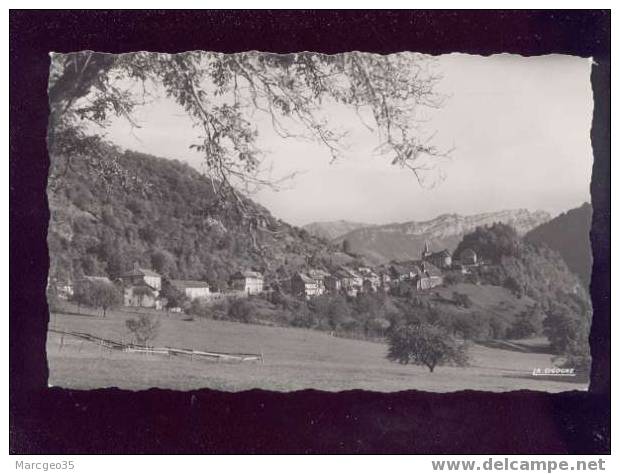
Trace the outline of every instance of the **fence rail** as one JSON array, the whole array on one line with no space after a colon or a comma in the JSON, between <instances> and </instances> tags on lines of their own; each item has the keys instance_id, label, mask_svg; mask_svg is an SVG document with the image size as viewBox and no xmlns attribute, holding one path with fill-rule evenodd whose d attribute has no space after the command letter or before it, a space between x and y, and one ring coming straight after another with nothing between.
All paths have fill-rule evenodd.
<instances>
[{"instance_id":1,"label":"fence rail","mask_svg":"<svg viewBox=\"0 0 620 474\"><path fill-rule=\"evenodd\" d=\"M49 328L49 332L55 333L61 335L61 347L63 343L64 336L71 336L94 343L112 350L118 350L123 352L153 354L172 356L189 356L192 360L194 357L220 361L235 361L240 362L251 361L264 362L263 354L243 353L233 353L209 351L202 351L191 349L167 347L155 347L133 344L123 343L98 337L87 333L71 331L63 331Z\"/></svg>"}]
</instances>

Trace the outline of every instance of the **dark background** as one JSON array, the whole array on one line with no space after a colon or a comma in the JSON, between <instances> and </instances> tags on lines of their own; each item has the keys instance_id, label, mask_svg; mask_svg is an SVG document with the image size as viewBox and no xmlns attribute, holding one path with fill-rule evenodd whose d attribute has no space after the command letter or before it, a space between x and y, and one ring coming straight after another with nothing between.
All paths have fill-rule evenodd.
<instances>
[{"instance_id":1,"label":"dark background","mask_svg":"<svg viewBox=\"0 0 620 474\"><path fill-rule=\"evenodd\" d=\"M12 11L10 17L10 453L508 453L610 453L610 11L95 11ZM591 235L594 257L591 291L595 314L590 338L593 360L590 391L553 394L523 391L506 393L464 392L437 394L413 391L385 394L360 391L329 393L310 390L285 394L258 390L236 393L207 390L184 392L157 390L130 392L116 389L81 391L48 388L45 344L48 315L45 296L48 262L46 241L48 210L45 192L49 162L46 149L48 53L77 51L86 49L116 53L140 50L175 52L198 49L226 52L256 50L282 53L307 50L334 53L355 50L384 53L406 50L435 54L461 52L485 55L502 52L532 55L559 53L594 57L592 80L595 102L592 135L594 162L591 190L594 213Z\"/></svg>"}]
</instances>

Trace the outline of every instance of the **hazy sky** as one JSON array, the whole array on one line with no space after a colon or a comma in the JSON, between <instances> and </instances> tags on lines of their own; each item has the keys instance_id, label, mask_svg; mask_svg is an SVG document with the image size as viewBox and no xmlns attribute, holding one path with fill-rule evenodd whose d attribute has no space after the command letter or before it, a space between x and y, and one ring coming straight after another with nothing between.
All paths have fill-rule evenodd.
<instances>
[{"instance_id":1,"label":"hazy sky","mask_svg":"<svg viewBox=\"0 0 620 474\"><path fill-rule=\"evenodd\" d=\"M530 58L511 55L482 57L458 54L439 57L438 64L443 76L439 89L449 96L443 108L432 112L428 127L436 132L437 142L447 148L454 146L451 158L440 167L445 179L433 186L421 187L411 172L391 165L389 159L373 152L379 143L378 138L366 129L353 114L334 107L328 113L332 122L350 131L348 141L349 147L343 159L331 165L328 150L312 143L279 138L270 128L265 118L256 117L260 135L259 143L276 177L296 170L302 172L281 191L263 190L252 196L276 216L296 225L317 221L342 219L372 223L382 223L429 219L444 213L470 214L515 208L542 209L556 214L590 200L589 187L592 163L590 132L593 102L590 81L590 60L559 55ZM137 111L141 128L132 130L124 121L113 122L107 136L121 147L185 161L200 169L201 157L187 148L198 134L183 111L169 100L162 99Z\"/></svg>"}]
</instances>

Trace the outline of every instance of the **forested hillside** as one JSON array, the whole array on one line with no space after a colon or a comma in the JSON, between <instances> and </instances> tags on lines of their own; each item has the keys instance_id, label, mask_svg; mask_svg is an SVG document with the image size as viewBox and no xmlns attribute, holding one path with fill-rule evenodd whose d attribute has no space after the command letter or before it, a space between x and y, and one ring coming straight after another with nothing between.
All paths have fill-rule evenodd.
<instances>
[{"instance_id":1,"label":"forested hillside","mask_svg":"<svg viewBox=\"0 0 620 474\"><path fill-rule=\"evenodd\" d=\"M515 230L507 225L499 223L490 226L480 227L465 236L456 249L457 254L467 248L473 249L486 264L478 268L476 273L481 283L505 286L517 294L526 295L537 301L546 309L557 303L569 301L580 301L575 308L589 307L589 297L581 281L568 267L558 252L540 243L529 242L519 237Z\"/></svg>"},{"instance_id":2,"label":"forested hillside","mask_svg":"<svg viewBox=\"0 0 620 474\"><path fill-rule=\"evenodd\" d=\"M61 282L74 280L82 275L115 275L137 263L172 278L206 280L223 289L234 271L251 268L264 272L268 283L283 282L295 271L316 267L330 269L354 261L351 256L341 253L338 246L275 218L265 209L241 195L238 202L218 196L217 185L183 163L130 152L119 152L110 148L103 154L104 166L110 173L101 173L101 162L92 170L89 159L73 159L70 166L62 159L55 159L48 193L51 213L48 241L50 252L50 277ZM339 294L316 297L308 301L277 293L277 298L228 301L212 306L195 301L188 310L191 315L272 325L295 326L334 331L356 337L381 337L410 320L434 322L463 337L474 339L522 337L545 332L556 354L567 354L579 363L587 365L587 336L591 311L587 294L578 278L570 271L558 253L545 245L526 241L510 225L496 224L480 227L465 236L456 249L473 248L486 263L465 276L455 271L447 272L444 287L424 294L381 291L349 298Z\"/></svg>"},{"instance_id":3,"label":"forested hillside","mask_svg":"<svg viewBox=\"0 0 620 474\"><path fill-rule=\"evenodd\" d=\"M491 285L502 285L518 296L526 296L537 302L538 308L544 313L543 330L555 352L567 356L568 366L587 368L589 364L589 353L588 336L592 313L590 298L581 281L568 267L558 252L541 243L535 243L519 238L514 229L502 224L495 224L489 227L479 228L465 236L458 249L471 248L488 263L479 267L474 274L478 284Z\"/></svg>"},{"instance_id":4,"label":"forested hillside","mask_svg":"<svg viewBox=\"0 0 620 474\"><path fill-rule=\"evenodd\" d=\"M588 202L577 208L573 209L561 214L550 221L542 224L526 234L526 241L543 243L560 253L570 269L580 277L585 287L589 288L592 268L592 256L589 235L592 219L592 206Z\"/></svg>"},{"instance_id":5,"label":"forested hillside","mask_svg":"<svg viewBox=\"0 0 620 474\"><path fill-rule=\"evenodd\" d=\"M48 238L50 253L50 277L66 281L81 275L113 275L138 263L171 278L204 279L223 286L232 272L250 267L265 272L270 279L285 278L291 271L310 265L323 266L348 260L347 256L331 250L326 242L275 218L265 209L248 199L241 196L244 212L235 203L217 196L213 184L194 169L179 162L132 152L118 152L108 148L104 161L109 159L111 168L115 158L129 182L139 182L138 186L109 185L99 163L96 171L91 171L88 159L73 159L69 167L63 159L53 158L52 176L61 176L52 181L48 193L51 216Z\"/></svg>"}]
</instances>

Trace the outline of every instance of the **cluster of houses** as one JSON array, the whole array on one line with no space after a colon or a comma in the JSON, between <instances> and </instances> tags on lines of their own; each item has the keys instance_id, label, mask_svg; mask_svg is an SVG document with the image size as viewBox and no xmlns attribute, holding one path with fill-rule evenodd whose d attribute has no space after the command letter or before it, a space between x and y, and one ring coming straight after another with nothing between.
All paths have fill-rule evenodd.
<instances>
[{"instance_id":1,"label":"cluster of houses","mask_svg":"<svg viewBox=\"0 0 620 474\"><path fill-rule=\"evenodd\" d=\"M166 298L162 297L162 289L166 286L189 300L200 299L213 301L228 297L242 297L252 295L258 295L264 293L264 280L261 273L254 271L248 271L238 272L232 275L230 289L222 292L213 289L207 281L166 279L154 271L135 264L132 270L117 275L112 279L101 276L83 276L75 285L91 283L105 283L119 287L122 291L123 305L129 307L139 307L163 309L167 302ZM69 298L75 293L74 285L68 284L56 285L56 290L60 297Z\"/></svg>"},{"instance_id":2,"label":"cluster of houses","mask_svg":"<svg viewBox=\"0 0 620 474\"><path fill-rule=\"evenodd\" d=\"M360 293L370 293L380 290L397 292L404 285L417 291L427 290L442 285L444 281L444 271L455 271L465 274L470 272L472 268L481 264L475 252L471 249L465 249L459 254L458 259L454 259L450 251L445 249L432 253L427 242L419 260L396 262L374 268L366 267L360 267L354 268L342 266L331 272L315 269L297 273L291 278L291 293L298 296L304 296L308 298L324 294L344 293L350 296L355 296Z\"/></svg>"},{"instance_id":3,"label":"cluster of houses","mask_svg":"<svg viewBox=\"0 0 620 474\"><path fill-rule=\"evenodd\" d=\"M312 269L292 275L288 284L291 295L308 298L328 294L345 294L349 296L355 296L361 293L372 293L380 290L398 293L404 287L418 291L428 290L443 284L445 271L469 272L471 268L480 265L476 254L473 250L467 249L461 252L458 259L453 259L451 254L447 249L432 253L427 242L420 259L393 263L373 268L366 266L355 267L342 266L332 270ZM166 279L154 271L136 266L131 270L116 276L114 282L106 277L84 277L84 281L104 281L111 284L116 283L123 291L123 305L131 307L145 307L161 309L168 303L162 296L162 285L166 285L189 300L199 299L214 301L222 298L239 297L267 294L275 287L284 290L282 283L274 284L272 288L266 285L262 273L251 270L235 272L230 279L230 288L224 291L213 289L207 281Z\"/></svg>"}]
</instances>

